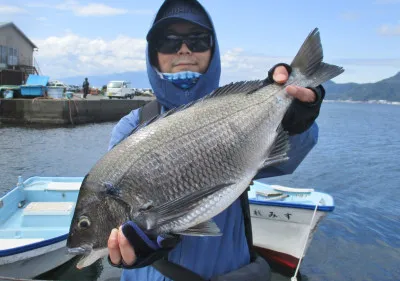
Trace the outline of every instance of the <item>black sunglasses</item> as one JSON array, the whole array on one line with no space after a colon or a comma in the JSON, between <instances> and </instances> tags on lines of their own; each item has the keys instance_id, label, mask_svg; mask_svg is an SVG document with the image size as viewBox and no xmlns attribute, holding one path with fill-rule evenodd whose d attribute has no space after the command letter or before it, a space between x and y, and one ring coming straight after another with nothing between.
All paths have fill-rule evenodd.
<instances>
[{"instance_id":1,"label":"black sunglasses","mask_svg":"<svg viewBox=\"0 0 400 281\"><path fill-rule=\"evenodd\" d=\"M185 43L189 49L193 52L204 52L212 48L213 42L212 35L208 33L201 33L199 34L179 35L171 34L167 35L156 40L155 44L155 48L158 52L162 53L167 54L177 53L180 49L183 43Z\"/></svg>"}]
</instances>

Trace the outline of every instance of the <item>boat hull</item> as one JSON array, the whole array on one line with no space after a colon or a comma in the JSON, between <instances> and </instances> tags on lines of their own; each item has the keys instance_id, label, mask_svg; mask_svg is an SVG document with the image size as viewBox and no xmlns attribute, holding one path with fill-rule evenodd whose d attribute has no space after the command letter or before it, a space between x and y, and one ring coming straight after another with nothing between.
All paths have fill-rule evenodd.
<instances>
[{"instance_id":1,"label":"boat hull","mask_svg":"<svg viewBox=\"0 0 400 281\"><path fill-rule=\"evenodd\" d=\"M51 270L59 266L73 258L73 255L68 255L66 249L66 240L64 240L53 244L24 252L0 258L0 276L16 278L32 278Z\"/></svg>"},{"instance_id":2,"label":"boat hull","mask_svg":"<svg viewBox=\"0 0 400 281\"><path fill-rule=\"evenodd\" d=\"M322 211L317 211L313 222L311 225L311 233L310 230L310 225L313 214L313 210L283 207L256 205L250 204L251 215L251 219L253 234L253 243L259 253L269 261L279 264L285 267L289 270L294 270L297 266L300 258L305 255L308 248L313 238L314 233L319 222L325 217L327 213ZM303 252L304 242L308 239L304 253Z\"/></svg>"}]
</instances>

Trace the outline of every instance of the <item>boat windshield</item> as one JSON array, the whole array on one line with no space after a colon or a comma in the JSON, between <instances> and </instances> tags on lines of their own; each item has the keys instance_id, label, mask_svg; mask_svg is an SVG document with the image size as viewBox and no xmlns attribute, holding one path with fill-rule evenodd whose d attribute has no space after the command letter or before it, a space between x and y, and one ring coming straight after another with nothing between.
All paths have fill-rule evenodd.
<instances>
[{"instance_id":1,"label":"boat windshield","mask_svg":"<svg viewBox=\"0 0 400 281\"><path fill-rule=\"evenodd\" d=\"M107 88L121 88L123 83L121 82L110 82L109 84L108 82Z\"/></svg>"}]
</instances>

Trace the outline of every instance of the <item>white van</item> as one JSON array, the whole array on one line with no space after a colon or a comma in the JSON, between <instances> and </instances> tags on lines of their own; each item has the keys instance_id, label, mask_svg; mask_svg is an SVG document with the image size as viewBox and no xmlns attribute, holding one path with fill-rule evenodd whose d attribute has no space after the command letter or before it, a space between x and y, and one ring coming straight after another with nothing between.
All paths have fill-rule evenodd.
<instances>
[{"instance_id":1,"label":"white van","mask_svg":"<svg viewBox=\"0 0 400 281\"><path fill-rule=\"evenodd\" d=\"M131 87L131 83L127 81L110 81L107 85L107 95L109 99L116 98L128 98L132 99L136 93L136 89Z\"/></svg>"}]
</instances>

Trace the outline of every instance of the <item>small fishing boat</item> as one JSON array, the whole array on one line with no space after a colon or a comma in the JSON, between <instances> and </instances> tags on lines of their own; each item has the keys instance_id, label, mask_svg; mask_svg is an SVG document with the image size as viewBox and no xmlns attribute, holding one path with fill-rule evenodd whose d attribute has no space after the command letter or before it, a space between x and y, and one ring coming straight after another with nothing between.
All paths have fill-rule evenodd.
<instances>
[{"instance_id":1,"label":"small fishing boat","mask_svg":"<svg viewBox=\"0 0 400 281\"><path fill-rule=\"evenodd\" d=\"M71 222L83 177L33 177L24 181L19 176L17 186L0 199L0 276L19 278L32 278L50 270L70 260L73 256L66 253L66 242ZM312 189L299 189L273 185L268 185L255 180L248 193L250 204L251 218L254 244L259 252L269 261L282 265L286 268L293 270L299 265L311 241L317 226L327 213L333 211L334 207L332 197L328 194L317 192Z\"/></svg>"},{"instance_id":2,"label":"small fishing boat","mask_svg":"<svg viewBox=\"0 0 400 281\"><path fill-rule=\"evenodd\" d=\"M269 185L255 180L248 193L250 205L251 219L253 234L253 242L258 253L290 275L296 271L307 251L318 225L328 213L334 211L334 199L328 194L314 191L314 189L298 188L293 188L277 185Z\"/></svg>"},{"instance_id":3,"label":"small fishing boat","mask_svg":"<svg viewBox=\"0 0 400 281\"><path fill-rule=\"evenodd\" d=\"M24 181L19 177L17 186L0 199L0 276L19 278L32 278L50 270L70 260L73 256L66 253L66 242L79 190L83 177L33 177Z\"/></svg>"}]
</instances>

